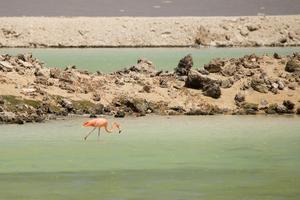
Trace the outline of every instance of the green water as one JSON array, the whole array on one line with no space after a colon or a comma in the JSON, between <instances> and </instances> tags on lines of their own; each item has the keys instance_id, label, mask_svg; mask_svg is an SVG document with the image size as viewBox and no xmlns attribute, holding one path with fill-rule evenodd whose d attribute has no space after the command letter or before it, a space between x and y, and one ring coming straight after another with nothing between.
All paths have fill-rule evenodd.
<instances>
[{"instance_id":1,"label":"green water","mask_svg":"<svg viewBox=\"0 0 300 200\"><path fill-rule=\"evenodd\" d=\"M119 120L123 128L123 134L102 134L99 143L95 133L86 141L81 140L88 129L80 126L86 119L81 118L62 121L51 121L43 124L7 125L0 126L0 199L22 199L26 200L51 199L93 199L114 200L141 199L174 200L189 199L261 200L300 200L300 117L271 116L242 116L168 117L148 117L139 118L128 118Z\"/></svg>"},{"instance_id":2,"label":"green water","mask_svg":"<svg viewBox=\"0 0 300 200\"><path fill-rule=\"evenodd\" d=\"M294 52L300 52L300 47L286 47L282 48L278 47L274 48L261 48L203 48L199 49L191 48L107 48L61 49L22 49L17 48L7 49L0 49L0 54L4 54L6 53L13 54L31 52L48 66L54 66L63 68L69 65L75 65L82 69L86 69L93 72L98 70L104 72L111 72L125 67L129 67L135 64L138 58L142 57L147 58L152 61L156 65L158 69L169 70L173 70L177 65L179 60L186 55L190 53L193 55L195 67L200 67L207 63L212 59L218 57L240 57L249 54L256 53L258 56L266 53L272 55L275 51L281 55L291 54Z\"/></svg>"}]
</instances>

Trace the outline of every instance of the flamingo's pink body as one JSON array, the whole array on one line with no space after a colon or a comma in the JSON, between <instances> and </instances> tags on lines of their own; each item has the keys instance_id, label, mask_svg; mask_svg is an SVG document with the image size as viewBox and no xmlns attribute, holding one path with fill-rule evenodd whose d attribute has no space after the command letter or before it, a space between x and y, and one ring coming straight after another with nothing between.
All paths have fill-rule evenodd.
<instances>
[{"instance_id":1,"label":"flamingo's pink body","mask_svg":"<svg viewBox=\"0 0 300 200\"><path fill-rule=\"evenodd\" d=\"M121 133L120 125L118 123L114 122L111 127L111 130L108 126L108 120L104 118L96 118L84 123L83 126L88 127L94 127L94 129L87 134L84 138L86 140L89 135L97 128L98 128L98 138L99 140L100 132L100 128L103 128L109 133L113 132L113 129L116 128L120 131L118 132Z\"/></svg>"}]
</instances>

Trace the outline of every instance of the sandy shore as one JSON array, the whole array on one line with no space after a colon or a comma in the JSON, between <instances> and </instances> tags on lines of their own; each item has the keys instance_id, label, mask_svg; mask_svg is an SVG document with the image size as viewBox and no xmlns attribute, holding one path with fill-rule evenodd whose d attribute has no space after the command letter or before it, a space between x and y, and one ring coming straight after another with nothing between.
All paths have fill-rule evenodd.
<instances>
[{"instance_id":1,"label":"sandy shore","mask_svg":"<svg viewBox=\"0 0 300 200\"><path fill-rule=\"evenodd\" d=\"M294 16L269 16L265 17L261 16L245 17L138 17L77 17L73 18L57 17L0 17L0 47L168 47L205 46L215 46L219 47L240 46L300 46L300 15Z\"/></svg>"}]
</instances>

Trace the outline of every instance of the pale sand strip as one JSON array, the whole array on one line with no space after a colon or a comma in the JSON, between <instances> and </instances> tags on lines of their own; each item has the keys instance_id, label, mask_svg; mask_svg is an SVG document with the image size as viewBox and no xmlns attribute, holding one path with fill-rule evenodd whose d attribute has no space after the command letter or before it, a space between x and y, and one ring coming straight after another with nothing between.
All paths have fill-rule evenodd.
<instances>
[{"instance_id":1,"label":"pale sand strip","mask_svg":"<svg viewBox=\"0 0 300 200\"><path fill-rule=\"evenodd\" d=\"M138 47L160 47L164 46L173 47L195 46L196 39L198 39L198 43L209 46L300 46L300 15L295 16L270 16L264 17L260 16L248 17L76 17L72 18L58 17L4 17L0 18L0 46L3 47Z\"/></svg>"}]
</instances>

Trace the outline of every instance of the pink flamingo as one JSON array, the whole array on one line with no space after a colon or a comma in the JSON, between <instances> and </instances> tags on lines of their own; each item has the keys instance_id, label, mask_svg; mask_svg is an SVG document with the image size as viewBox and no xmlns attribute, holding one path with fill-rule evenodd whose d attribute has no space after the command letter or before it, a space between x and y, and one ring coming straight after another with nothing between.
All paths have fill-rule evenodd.
<instances>
[{"instance_id":1,"label":"pink flamingo","mask_svg":"<svg viewBox=\"0 0 300 200\"><path fill-rule=\"evenodd\" d=\"M103 128L109 133L112 133L114 128L116 128L120 131L118 132L121 133L120 125L118 123L114 122L112 123L111 128L112 129L109 129L108 124L108 120L104 118L96 118L84 123L83 126L86 127L94 127L94 129L89 132L84 138L85 141L89 135L97 128L98 128L98 141L100 137L100 129Z\"/></svg>"}]
</instances>

